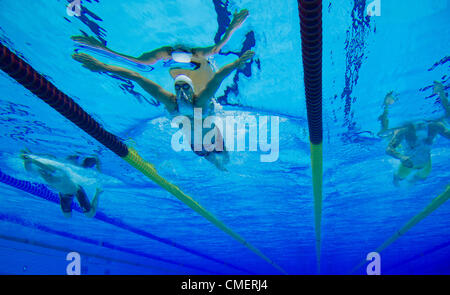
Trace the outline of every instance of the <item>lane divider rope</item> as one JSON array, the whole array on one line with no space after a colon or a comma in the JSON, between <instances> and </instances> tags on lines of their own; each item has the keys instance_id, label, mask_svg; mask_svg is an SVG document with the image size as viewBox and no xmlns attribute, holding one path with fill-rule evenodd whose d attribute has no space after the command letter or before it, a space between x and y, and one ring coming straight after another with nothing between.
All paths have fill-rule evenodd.
<instances>
[{"instance_id":1,"label":"lane divider rope","mask_svg":"<svg viewBox=\"0 0 450 295\"><path fill-rule=\"evenodd\" d=\"M245 273L252 273L247 270L202 253L198 251L177 243L166 238L162 238L149 232L124 223L122 220L116 218L112 218L99 210L94 217L96 219L120 228L136 234L150 239L167 245L181 250L205 259L221 264ZM32 183L28 181L18 179L6 174L0 170L0 182L15 188L31 194L35 196L59 205L60 203L60 199L58 195L49 189L46 185L42 184ZM73 210L82 213L83 211L78 204L74 202L73 205Z\"/></svg>"},{"instance_id":2,"label":"lane divider rope","mask_svg":"<svg viewBox=\"0 0 450 295\"><path fill-rule=\"evenodd\" d=\"M450 185L447 185L446 190L441 194L434 199L419 213L412 218L400 229L396 232L380 246L374 251L380 253L402 236L413 227L428 216L442 205L448 200L450 199ZM367 261L363 261L352 269L351 273L353 273L364 265Z\"/></svg>"},{"instance_id":3,"label":"lane divider rope","mask_svg":"<svg viewBox=\"0 0 450 295\"><path fill-rule=\"evenodd\" d=\"M0 44L0 68L6 73L49 105L80 128L93 137L99 142L119 156L156 183L165 189L209 221L242 244L282 273L287 274L284 270L255 247L253 246L219 220L211 213L201 206L190 197L185 194L176 186L172 184L159 175L153 165L142 159L135 150L130 149L115 136L105 130L73 100L58 89L50 82L1 43Z\"/></svg>"},{"instance_id":4,"label":"lane divider rope","mask_svg":"<svg viewBox=\"0 0 450 295\"><path fill-rule=\"evenodd\" d=\"M317 265L318 272L320 273L321 243L322 196L323 170L323 152L322 147L323 135L322 112L322 10L322 0L297 0L299 12L304 80L305 93L311 152L312 181L314 200L315 236L316 245Z\"/></svg>"}]
</instances>

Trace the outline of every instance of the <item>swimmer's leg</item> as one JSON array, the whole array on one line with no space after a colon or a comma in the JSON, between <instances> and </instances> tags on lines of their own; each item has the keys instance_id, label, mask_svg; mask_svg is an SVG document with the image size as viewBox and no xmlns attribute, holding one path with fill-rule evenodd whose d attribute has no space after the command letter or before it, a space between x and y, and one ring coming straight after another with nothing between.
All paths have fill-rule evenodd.
<instances>
[{"instance_id":1,"label":"swimmer's leg","mask_svg":"<svg viewBox=\"0 0 450 295\"><path fill-rule=\"evenodd\" d=\"M99 198L100 195L103 191L97 187L96 192L90 205L91 205L91 208L89 212L85 212L85 216L90 217L88 218L92 218L94 217L96 213L98 208Z\"/></svg>"},{"instance_id":2,"label":"swimmer's leg","mask_svg":"<svg viewBox=\"0 0 450 295\"><path fill-rule=\"evenodd\" d=\"M229 161L229 156L227 151L222 151L220 152L214 151L205 156L206 161L207 160L216 166L219 170L224 171L228 171L225 166Z\"/></svg>"},{"instance_id":3,"label":"swimmer's leg","mask_svg":"<svg viewBox=\"0 0 450 295\"><path fill-rule=\"evenodd\" d=\"M209 147L214 147L214 149L205 156L205 159L214 164L219 170L224 171L228 171L225 167L225 165L229 163L229 154L227 150L226 149L225 143L221 132L219 128L215 127L216 133L211 143L213 145ZM216 141L216 137L217 135L217 139Z\"/></svg>"},{"instance_id":4,"label":"swimmer's leg","mask_svg":"<svg viewBox=\"0 0 450 295\"><path fill-rule=\"evenodd\" d=\"M95 216L98 207L99 197L99 196L102 192L101 190L97 188L96 192L93 199L91 203L89 203L89 200L84 190L81 186L79 186L79 190L77 192L77 199L80 204L81 209L82 208L83 212L87 217L91 218Z\"/></svg>"},{"instance_id":5,"label":"swimmer's leg","mask_svg":"<svg viewBox=\"0 0 450 295\"><path fill-rule=\"evenodd\" d=\"M60 204L63 215L67 218L71 218L72 214L72 203L74 195L62 194L61 193L59 194L60 200Z\"/></svg>"},{"instance_id":6,"label":"swimmer's leg","mask_svg":"<svg viewBox=\"0 0 450 295\"><path fill-rule=\"evenodd\" d=\"M84 189L80 186L78 186L78 189L76 193L76 196L81 208L83 211L83 213L87 215L91 210L92 208L86 193L85 193Z\"/></svg>"},{"instance_id":7,"label":"swimmer's leg","mask_svg":"<svg viewBox=\"0 0 450 295\"><path fill-rule=\"evenodd\" d=\"M414 174L413 179L409 182L413 183L417 183L416 182L425 180L429 175L431 172L432 168L431 159L426 165L425 167L419 170Z\"/></svg>"},{"instance_id":8,"label":"swimmer's leg","mask_svg":"<svg viewBox=\"0 0 450 295\"><path fill-rule=\"evenodd\" d=\"M399 182L403 180L408 177L408 176L413 170L413 168L408 168L406 167L402 164L401 163L397 171L394 175L393 182L395 186L399 186Z\"/></svg>"}]
</instances>

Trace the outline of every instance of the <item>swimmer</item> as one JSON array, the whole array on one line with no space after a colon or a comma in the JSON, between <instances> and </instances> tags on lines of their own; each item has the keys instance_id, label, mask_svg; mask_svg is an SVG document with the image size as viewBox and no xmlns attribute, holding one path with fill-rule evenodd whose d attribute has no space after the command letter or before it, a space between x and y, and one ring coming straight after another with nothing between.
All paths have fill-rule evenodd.
<instances>
[{"instance_id":1,"label":"swimmer","mask_svg":"<svg viewBox=\"0 0 450 295\"><path fill-rule=\"evenodd\" d=\"M401 162L397 172L394 174L394 185L398 186L400 181L408 177L413 171L415 172L410 182L413 183L419 180L423 180L427 178L431 171L431 148L434 140L437 135L440 135L450 140L450 130L446 128L442 122L436 121L427 122L411 123L404 127L396 129L392 138L386 150L387 154L397 159ZM397 150L402 143L402 152Z\"/></svg>"},{"instance_id":2,"label":"swimmer","mask_svg":"<svg viewBox=\"0 0 450 295\"><path fill-rule=\"evenodd\" d=\"M103 190L97 188L92 202L90 202L82 186L76 183L74 179L75 173L68 167L64 164L53 159L37 156L25 151L23 151L20 158L23 159L25 168L28 172L39 175L47 184L50 187L59 193L61 208L64 216L68 218L72 217L72 206L73 198L76 197L85 216L91 218L95 216L98 207L99 197ZM85 168L92 167L97 164L94 157L89 157L82 160L80 167Z\"/></svg>"},{"instance_id":3,"label":"swimmer","mask_svg":"<svg viewBox=\"0 0 450 295\"><path fill-rule=\"evenodd\" d=\"M445 126L443 122L445 117L437 120L429 121L422 121L413 123L409 123L404 126L390 129L388 116L389 112L389 106L395 103L399 98L391 91L386 94L384 101L384 110L378 119L381 123L381 129L378 135L384 137L391 137L390 141L386 150L387 154L401 161L398 171L394 174L394 183L397 187L400 181L406 179L414 170L415 172L411 181L413 183L419 180L423 180L427 178L431 171L431 147L436 136L439 135L450 139L450 132ZM446 113L448 119L450 112L450 106L448 101L448 97L444 90L442 83L435 81L434 84L433 93L440 95L442 105ZM398 151L401 146L402 152Z\"/></svg>"},{"instance_id":4,"label":"swimmer","mask_svg":"<svg viewBox=\"0 0 450 295\"><path fill-rule=\"evenodd\" d=\"M235 61L223 67L216 72L201 91L196 92L196 87L191 79L186 75L181 74L176 77L174 85L175 91L175 95L167 91L154 82L131 70L121 67L106 64L86 54L74 54L72 57L86 68L94 72L108 72L136 82L146 91L152 96L164 105L171 115L184 115L191 119L191 126L194 126L193 121L194 107L202 109L203 116L213 115L214 109L213 97L219 88L223 80L235 70L239 68L243 68L248 61L254 56L254 52L249 50L242 54L242 56ZM216 151L193 151L198 155L203 157L212 163L221 170L225 170L224 166L228 159L228 155L226 151ZM216 129L216 134L219 134L215 141L222 141L222 135L217 127L212 127Z\"/></svg>"},{"instance_id":5,"label":"swimmer","mask_svg":"<svg viewBox=\"0 0 450 295\"><path fill-rule=\"evenodd\" d=\"M152 65L161 60L173 60L185 63L191 63L195 65L194 70L182 69L171 69L170 73L173 78L181 74L188 76L193 82L196 87L195 91L198 93L205 87L207 82L213 76L213 71L207 57L211 56L220 52L224 45L228 42L232 35L245 21L249 14L248 9L244 9L234 13L232 21L217 44L207 47L203 47L191 48L183 45L167 46L162 47L149 52L144 53L138 57L134 57L113 51L105 46L93 36L72 36L71 39L81 44L85 44L110 54L127 60L140 65Z\"/></svg>"},{"instance_id":6,"label":"swimmer","mask_svg":"<svg viewBox=\"0 0 450 295\"><path fill-rule=\"evenodd\" d=\"M389 107L397 101L398 101L398 97L393 91L389 91L385 96L383 105L384 107L383 113L377 118L381 123L381 129L377 135L383 137L389 136L391 130L389 127L389 117L388 119L389 111ZM450 104L448 98L448 94L444 91L444 87L442 83L438 81L434 81L433 94L439 95L440 101L445 111L445 115L443 119L450 118Z\"/></svg>"}]
</instances>

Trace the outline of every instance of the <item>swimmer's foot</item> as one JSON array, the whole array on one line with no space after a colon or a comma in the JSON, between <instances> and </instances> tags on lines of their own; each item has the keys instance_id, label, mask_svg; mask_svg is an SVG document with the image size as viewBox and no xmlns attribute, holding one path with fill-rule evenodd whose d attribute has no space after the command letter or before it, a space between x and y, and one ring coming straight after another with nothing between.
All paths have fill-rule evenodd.
<instances>
[{"instance_id":1,"label":"swimmer's foot","mask_svg":"<svg viewBox=\"0 0 450 295\"><path fill-rule=\"evenodd\" d=\"M95 195L91 203L91 210L85 213L85 217L86 216L89 218L93 218L95 215L97 211L98 207L99 199L99 195L104 192L101 189L97 188L96 191Z\"/></svg>"},{"instance_id":2,"label":"swimmer's foot","mask_svg":"<svg viewBox=\"0 0 450 295\"><path fill-rule=\"evenodd\" d=\"M70 212L63 212L64 217L67 218L71 218L72 217L72 213Z\"/></svg>"},{"instance_id":3,"label":"swimmer's foot","mask_svg":"<svg viewBox=\"0 0 450 295\"><path fill-rule=\"evenodd\" d=\"M227 156L222 156L216 153L211 153L206 157L204 158L216 166L219 170L224 171L229 171L225 168L225 164L228 163L229 160ZM219 153L222 154L224 153Z\"/></svg>"},{"instance_id":4,"label":"swimmer's foot","mask_svg":"<svg viewBox=\"0 0 450 295\"><path fill-rule=\"evenodd\" d=\"M76 53L72 55L73 59L83 64L82 65L82 66L94 72L98 72L105 71L106 69L106 64L103 63L99 61L93 57L87 54L81 53Z\"/></svg>"},{"instance_id":5,"label":"swimmer's foot","mask_svg":"<svg viewBox=\"0 0 450 295\"><path fill-rule=\"evenodd\" d=\"M72 36L71 39L76 42L87 45L99 48L107 48L101 42L94 37L90 36Z\"/></svg>"}]
</instances>

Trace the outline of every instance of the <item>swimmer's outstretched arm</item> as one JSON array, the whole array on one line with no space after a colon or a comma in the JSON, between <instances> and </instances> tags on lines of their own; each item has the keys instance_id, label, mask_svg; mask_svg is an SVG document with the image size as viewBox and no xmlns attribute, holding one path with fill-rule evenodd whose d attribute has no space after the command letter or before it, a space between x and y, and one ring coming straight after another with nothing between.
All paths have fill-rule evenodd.
<instances>
[{"instance_id":1,"label":"swimmer's outstretched arm","mask_svg":"<svg viewBox=\"0 0 450 295\"><path fill-rule=\"evenodd\" d=\"M212 55L216 54L220 52L222 48L229 40L233 34L238 28L242 26L242 25L249 15L249 11L247 9L243 9L240 11L234 13L233 18L222 37L218 43L212 46L199 48L193 48L193 50L196 54L201 55L206 57Z\"/></svg>"},{"instance_id":2,"label":"swimmer's outstretched arm","mask_svg":"<svg viewBox=\"0 0 450 295\"><path fill-rule=\"evenodd\" d=\"M446 117L450 117L450 104L448 99L448 95L445 93L443 84L440 82L436 81L434 82L433 93L434 93L439 95L441 102L444 108L446 113Z\"/></svg>"},{"instance_id":3,"label":"swimmer's outstretched arm","mask_svg":"<svg viewBox=\"0 0 450 295\"><path fill-rule=\"evenodd\" d=\"M115 51L107 47L93 36L72 36L71 39L76 42L88 45L112 54L139 64L152 65L161 60L166 60L171 59L171 53L177 49L170 46L166 46L144 53L138 57L135 57ZM219 53L222 47L228 42L232 35L243 23L249 14L248 10L244 9L239 12L234 13L233 19L219 42L212 46L206 47L192 48L192 50L196 55L203 56L208 56ZM183 49L189 51L188 47Z\"/></svg>"},{"instance_id":4,"label":"swimmer's outstretched arm","mask_svg":"<svg viewBox=\"0 0 450 295\"><path fill-rule=\"evenodd\" d=\"M53 165L46 163L48 164L43 163L40 161L30 158L26 158L25 161L30 161L38 167L44 171L49 173L53 173L59 168L57 168Z\"/></svg>"},{"instance_id":5,"label":"swimmer's outstretched arm","mask_svg":"<svg viewBox=\"0 0 450 295\"><path fill-rule=\"evenodd\" d=\"M138 73L128 69L116 66L109 65L101 62L89 55L85 54L73 54L72 57L77 61L81 63L86 68L94 72L107 72L111 73L116 74L124 78L132 80L138 83L140 86L157 100L164 104L169 111L173 111L176 107L176 101L175 96L171 93L165 90L159 85L152 81L144 77Z\"/></svg>"},{"instance_id":6,"label":"swimmer's outstretched arm","mask_svg":"<svg viewBox=\"0 0 450 295\"><path fill-rule=\"evenodd\" d=\"M252 51L248 50L239 58L235 61L223 67L218 71L214 75L211 79L206 85L204 89L200 92L196 98L196 103L195 101L196 106L202 108L206 107L209 100L213 97L220 86L223 80L236 69L243 66L256 54Z\"/></svg>"},{"instance_id":7,"label":"swimmer's outstretched arm","mask_svg":"<svg viewBox=\"0 0 450 295\"><path fill-rule=\"evenodd\" d=\"M166 46L144 53L138 57L135 57L118 52L111 49L105 46L99 41L95 37L89 36L72 36L71 39L76 42L88 45L112 54L122 58L127 59L136 63L147 65L152 65L162 59L167 60L171 58L171 51L173 50L171 46Z\"/></svg>"}]
</instances>

